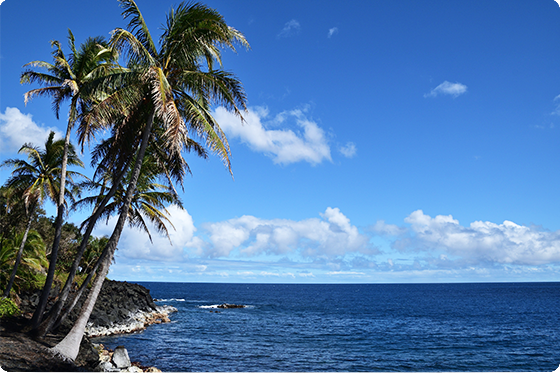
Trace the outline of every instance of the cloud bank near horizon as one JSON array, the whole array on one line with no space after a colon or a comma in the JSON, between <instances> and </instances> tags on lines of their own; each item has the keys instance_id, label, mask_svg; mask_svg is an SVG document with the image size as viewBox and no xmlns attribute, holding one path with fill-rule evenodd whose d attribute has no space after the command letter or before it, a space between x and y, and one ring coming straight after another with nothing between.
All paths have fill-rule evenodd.
<instances>
[{"instance_id":1,"label":"cloud bank near horizon","mask_svg":"<svg viewBox=\"0 0 560 373\"><path fill-rule=\"evenodd\" d=\"M246 279L282 278L315 280L319 275L335 278L374 278L379 275L389 275L392 279L452 278L469 275L484 278L490 274L529 276L533 273L557 274L560 270L560 231L551 232L536 226L523 226L507 220L500 224L478 221L463 226L450 215L429 216L421 210L414 211L404 219L402 225L388 224L381 220L363 230L354 225L340 209L329 207L317 217L297 221L286 219L263 219L248 215L219 222L202 223L198 229L188 211L171 208L171 219L176 229L170 232L172 244L165 238L154 235L154 244L150 243L146 235L127 227L119 244L119 262L126 267L141 262L148 266L179 266L184 273L232 278L239 276ZM98 230L97 234L109 234L114 220L108 226Z\"/></svg>"}]
</instances>

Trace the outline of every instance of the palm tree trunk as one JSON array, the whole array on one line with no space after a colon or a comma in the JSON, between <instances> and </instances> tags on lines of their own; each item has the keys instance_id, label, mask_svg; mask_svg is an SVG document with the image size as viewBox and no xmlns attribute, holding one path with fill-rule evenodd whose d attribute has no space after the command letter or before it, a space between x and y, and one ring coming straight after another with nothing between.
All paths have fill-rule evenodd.
<instances>
[{"instance_id":1,"label":"palm tree trunk","mask_svg":"<svg viewBox=\"0 0 560 373\"><path fill-rule=\"evenodd\" d=\"M72 311L90 282L93 277L96 273L99 267L107 255L108 249L107 245L96 262L92 270L89 272L87 277L84 281L63 312L61 309L60 315L54 324L52 325L51 330L56 330L64 321L67 317Z\"/></svg>"},{"instance_id":2,"label":"palm tree trunk","mask_svg":"<svg viewBox=\"0 0 560 373\"><path fill-rule=\"evenodd\" d=\"M60 243L64 211L64 202L66 174L69 147L71 130L71 126L69 121L66 134L61 168L59 196L58 200L55 233L47 275L40 299L31 321L32 331L36 331L42 319L42 316L47 304L54 277L58 251Z\"/></svg>"},{"instance_id":3,"label":"palm tree trunk","mask_svg":"<svg viewBox=\"0 0 560 373\"><path fill-rule=\"evenodd\" d=\"M109 192L100 203L89 220L88 225L84 234L79 248L71 268L65 284L60 294L56 303L54 304L45 320L38 326L36 333L37 336L43 337L52 330L55 322L59 317L70 292L73 281L82 257L87 245L89 238L94 227L109 200L114 196L122 179L125 175L127 166L125 166L113 183L112 187Z\"/></svg>"},{"instance_id":4,"label":"palm tree trunk","mask_svg":"<svg viewBox=\"0 0 560 373\"><path fill-rule=\"evenodd\" d=\"M5 290L4 289L3 297L8 297L9 295L15 279L17 270L19 266L24 248L26 243L27 237L31 226L32 220L32 213L30 213L28 221L20 247L17 254L13 270L10 277L9 282Z\"/></svg>"},{"instance_id":5,"label":"palm tree trunk","mask_svg":"<svg viewBox=\"0 0 560 373\"><path fill-rule=\"evenodd\" d=\"M105 277L108 273L116 245L112 245L109 249L108 255L104 259L99 272L93 284L93 286L87 298L82 307L82 311L71 330L62 341L52 348L52 350L65 356L73 360L75 360L79 352L79 348L83 337L86 326L98 296L101 290ZM116 227L112 237L116 235Z\"/></svg>"},{"instance_id":6,"label":"palm tree trunk","mask_svg":"<svg viewBox=\"0 0 560 373\"><path fill-rule=\"evenodd\" d=\"M153 109L144 130L141 145L136 157L131 178L117 223L107 245L107 256L103 261L98 275L95 280L92 288L82 308L80 315L71 330L62 341L51 349L75 361L78 354L81 341L84 334L85 328L95 304L105 277L108 272L121 234L128 217L128 212L134 193L143 162L143 160L150 136L156 109Z\"/></svg>"}]
</instances>

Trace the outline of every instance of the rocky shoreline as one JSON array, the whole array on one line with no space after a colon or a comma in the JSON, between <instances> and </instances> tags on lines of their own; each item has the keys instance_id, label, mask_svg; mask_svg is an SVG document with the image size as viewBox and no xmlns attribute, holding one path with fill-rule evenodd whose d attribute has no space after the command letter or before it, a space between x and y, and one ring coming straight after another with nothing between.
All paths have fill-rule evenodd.
<instances>
[{"instance_id":1,"label":"rocky shoreline","mask_svg":"<svg viewBox=\"0 0 560 373\"><path fill-rule=\"evenodd\" d=\"M150 294L149 290L140 285L131 283L105 280L104 284L86 328L86 335L89 337L94 337L137 332L143 330L149 325L169 322L169 314L178 311L175 307L165 305L161 306L157 306Z\"/></svg>"},{"instance_id":2,"label":"rocky shoreline","mask_svg":"<svg viewBox=\"0 0 560 373\"><path fill-rule=\"evenodd\" d=\"M148 325L170 322L169 315L178 310L170 306L156 306L148 290L140 285L131 283L106 280L97 301L87 326L85 336L82 342L79 355L75 362L69 361L59 356L54 356L48 348L53 346L61 340L77 318L77 312L73 312L57 334L48 335L45 339L34 340L21 331L29 319L38 299L37 294L21 294L19 302L23 315L17 318L0 320L0 367L7 371L100 371L123 372L158 372L158 368L150 367L144 367L129 360L129 364L114 362L114 352L106 349L101 345L92 344L87 337L105 336L143 331ZM53 300L57 297L57 290L51 293ZM78 304L75 309L79 310L82 305Z\"/></svg>"},{"instance_id":3,"label":"rocky shoreline","mask_svg":"<svg viewBox=\"0 0 560 373\"><path fill-rule=\"evenodd\" d=\"M170 322L169 314L178 310L174 307L165 305L163 306L157 306L155 311L139 311L129 314L127 319L120 322L116 322L106 326L95 325L94 323L88 322L85 332L86 336L91 337L97 337L132 333L141 331L150 325Z\"/></svg>"}]
</instances>

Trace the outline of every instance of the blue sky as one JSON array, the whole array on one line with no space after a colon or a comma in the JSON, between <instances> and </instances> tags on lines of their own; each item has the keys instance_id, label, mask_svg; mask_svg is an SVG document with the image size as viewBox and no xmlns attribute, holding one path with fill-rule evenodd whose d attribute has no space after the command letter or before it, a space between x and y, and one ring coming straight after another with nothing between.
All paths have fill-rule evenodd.
<instances>
[{"instance_id":1,"label":"blue sky","mask_svg":"<svg viewBox=\"0 0 560 373\"><path fill-rule=\"evenodd\" d=\"M243 126L222 108L215 107L215 116L228 136L232 152L233 179L216 156L208 160L188 158L194 176L187 178L182 196L186 210L169 209L176 230L171 233L173 245L156 236L153 246L142 232L126 229L109 278L133 281L266 282L413 282L558 281L560 277L560 173L558 169L560 130L560 8L554 0L482 1L435 0L425 1L241 1L212 0L205 3L219 11L230 25L243 32L251 45L250 51L224 52L224 68L237 74L247 91L249 109ZM108 35L113 28L125 26L117 0L79 1L50 1L6 0L0 7L0 161L14 156L24 141L42 143L49 128L64 132L67 107L57 121L47 98L36 98L25 107L22 94L36 86L18 84L23 65L33 60L51 60L50 40L60 40L65 47L68 27L73 31L78 44L90 36ZM154 38L174 2L137 0ZM112 226L98 226L96 234L110 234ZM78 224L85 216L77 211L69 217ZM0 182L7 178L10 170L0 170Z\"/></svg>"}]
</instances>

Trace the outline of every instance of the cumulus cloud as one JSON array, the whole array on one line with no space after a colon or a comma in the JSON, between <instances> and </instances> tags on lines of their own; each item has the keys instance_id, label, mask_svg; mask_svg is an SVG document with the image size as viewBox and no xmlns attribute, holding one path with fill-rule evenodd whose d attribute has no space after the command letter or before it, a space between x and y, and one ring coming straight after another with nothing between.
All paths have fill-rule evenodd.
<instances>
[{"instance_id":1,"label":"cumulus cloud","mask_svg":"<svg viewBox=\"0 0 560 373\"><path fill-rule=\"evenodd\" d=\"M339 30L337 27L332 27L334 28L330 28L328 32L328 38L330 38L334 35L338 34Z\"/></svg>"},{"instance_id":2,"label":"cumulus cloud","mask_svg":"<svg viewBox=\"0 0 560 373\"><path fill-rule=\"evenodd\" d=\"M277 38L283 38L293 36L299 33L301 27L298 21L294 19L291 20L285 23L284 27L277 36Z\"/></svg>"},{"instance_id":3,"label":"cumulus cloud","mask_svg":"<svg viewBox=\"0 0 560 373\"><path fill-rule=\"evenodd\" d=\"M356 155L357 151L357 149L354 143L352 142L348 142L346 145L339 148L340 153L344 155L345 157L350 158L354 157Z\"/></svg>"},{"instance_id":4,"label":"cumulus cloud","mask_svg":"<svg viewBox=\"0 0 560 373\"><path fill-rule=\"evenodd\" d=\"M119 256L129 259L143 259L153 261L181 261L183 258L183 250L185 247L192 248L198 248L203 246L203 241L195 235L196 230L192 217L187 211L171 205L168 209L171 222L174 227L168 226L169 235L171 240L157 232L150 222L147 223L151 233L153 244L145 232L127 225L123 230L118 246L119 250L118 252ZM117 220L116 216L109 219L108 225L101 225L96 228L95 235L100 236L105 235L110 236Z\"/></svg>"},{"instance_id":5,"label":"cumulus cloud","mask_svg":"<svg viewBox=\"0 0 560 373\"><path fill-rule=\"evenodd\" d=\"M264 255L286 255L292 253L297 253L303 257L327 256L331 257L340 256L353 252L357 252L365 254L372 254L376 252L368 245L369 238L359 232L357 227L353 226L348 218L337 208L328 208L321 214L321 219L314 218L298 221L283 219L264 220L250 215L221 222L205 224L203 229L207 232L211 244L206 247L203 255L209 257L228 257L234 255L249 257ZM238 252L233 252L238 248Z\"/></svg>"},{"instance_id":6,"label":"cumulus cloud","mask_svg":"<svg viewBox=\"0 0 560 373\"><path fill-rule=\"evenodd\" d=\"M406 228L400 227L396 225L391 224L387 224L384 220L378 220L371 228L371 230L376 233L383 236L398 236L406 233L407 232Z\"/></svg>"},{"instance_id":7,"label":"cumulus cloud","mask_svg":"<svg viewBox=\"0 0 560 373\"><path fill-rule=\"evenodd\" d=\"M30 143L36 146L44 145L50 131L55 131L58 139L62 137L56 128L50 127L46 128L33 122L31 114L22 114L18 108L7 107L4 113L0 113L0 152L7 152L18 151L24 143Z\"/></svg>"},{"instance_id":8,"label":"cumulus cloud","mask_svg":"<svg viewBox=\"0 0 560 373\"><path fill-rule=\"evenodd\" d=\"M439 95L450 95L456 97L467 92L467 86L457 82L456 83L452 83L448 81L445 81L439 85L428 93L423 96L426 97L435 97Z\"/></svg>"},{"instance_id":9,"label":"cumulus cloud","mask_svg":"<svg viewBox=\"0 0 560 373\"><path fill-rule=\"evenodd\" d=\"M295 110L283 112L271 120L266 121L268 114L268 110L262 107L250 108L248 113L244 115L246 122L242 124L239 118L221 106L214 111L214 116L226 134L231 138L237 138L249 146L252 150L264 153L272 158L274 163L284 165L304 161L308 162L314 165L320 163L324 160L331 160L330 148L324 131L313 121L307 118L304 110ZM285 128L277 129L278 125L283 125L290 120L295 122L296 130Z\"/></svg>"},{"instance_id":10,"label":"cumulus cloud","mask_svg":"<svg viewBox=\"0 0 560 373\"><path fill-rule=\"evenodd\" d=\"M451 264L450 256L459 262L472 265L481 264L524 265L530 266L560 263L560 231L552 232L543 230L534 226L523 226L507 220L500 224L490 222L476 221L467 226L463 226L450 215L439 215L433 218L425 214L421 209L410 214L404 221L410 225L406 234L401 231L401 236L394 242L393 247L401 251L411 250L428 252L438 250L445 252L435 261L439 266L444 262Z\"/></svg>"}]
</instances>

